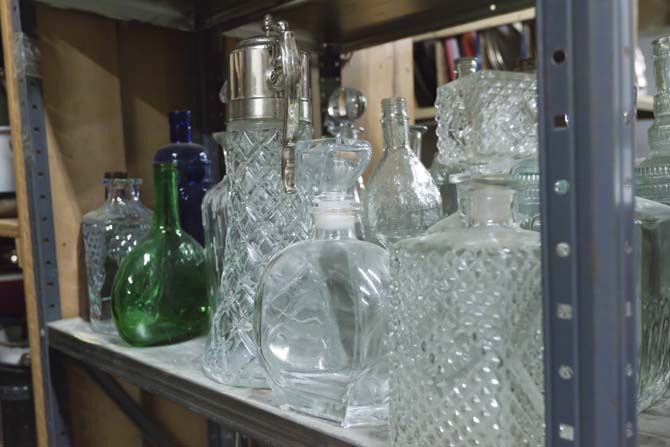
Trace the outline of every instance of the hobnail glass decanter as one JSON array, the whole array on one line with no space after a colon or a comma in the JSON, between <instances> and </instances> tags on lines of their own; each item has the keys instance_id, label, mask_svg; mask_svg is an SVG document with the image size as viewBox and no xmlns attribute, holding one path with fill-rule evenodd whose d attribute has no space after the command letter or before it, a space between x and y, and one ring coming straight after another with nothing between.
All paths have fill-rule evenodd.
<instances>
[{"instance_id":1,"label":"hobnail glass decanter","mask_svg":"<svg viewBox=\"0 0 670 447\"><path fill-rule=\"evenodd\" d=\"M460 447L466 445L540 447L544 445L544 406L543 389L541 263L539 234L521 229L512 219L512 200L517 186L510 176L491 176L468 179L462 186L469 189L470 204L461 228L421 236L398 242L392 255L393 296L392 300L391 437L393 446L429 446Z\"/></svg>"},{"instance_id":2,"label":"hobnail glass decanter","mask_svg":"<svg viewBox=\"0 0 670 447\"><path fill-rule=\"evenodd\" d=\"M176 162L178 174L179 212L181 225L183 229L197 240L200 244L204 243L201 203L212 182L211 165L206 149L202 146L191 141L191 111L185 110L169 112L170 134L171 143L159 149L154 156L154 162Z\"/></svg>"},{"instance_id":3,"label":"hobnail glass decanter","mask_svg":"<svg viewBox=\"0 0 670 447\"><path fill-rule=\"evenodd\" d=\"M113 281L121 261L135 246L140 238L146 234L150 227L152 213L139 202L139 191L140 179L129 179L125 173L105 173L105 202L102 207L86 214L82 221L89 300L90 319L93 330L100 333L115 334L116 330L112 318L112 310L111 295ZM133 199L137 195L137 202Z\"/></svg>"},{"instance_id":4,"label":"hobnail glass decanter","mask_svg":"<svg viewBox=\"0 0 670 447\"><path fill-rule=\"evenodd\" d=\"M363 217L366 239L383 247L387 247L399 240L418 235L440 220L442 216L442 205L440 193L431 176L409 146L408 137L408 129L407 106L404 98L387 98L382 101L382 125L384 144L384 153L369 178L364 197Z\"/></svg>"},{"instance_id":5,"label":"hobnail glass decanter","mask_svg":"<svg viewBox=\"0 0 670 447\"><path fill-rule=\"evenodd\" d=\"M319 178L321 192L313 203L314 228L311 240L299 242L280 252L269 264L260 282L256 299L257 308L255 325L261 361L265 369L275 397L283 407L332 421L345 426L382 425L388 423L388 355L385 301L390 282L387 251L374 244L355 239L355 222L359 207L348 192L358 176L363 172L370 156L370 146L364 142L330 140L307 142L301 158L307 162L298 169L312 170L312 177Z\"/></svg>"},{"instance_id":6,"label":"hobnail glass decanter","mask_svg":"<svg viewBox=\"0 0 670 447\"><path fill-rule=\"evenodd\" d=\"M275 22L267 15L263 24L265 35L241 41L230 56L228 93L227 97L226 168L227 197L221 216L225 230L225 247L217 310L213 316L203 359L203 368L208 375L218 381L234 386L267 387L263 371L256 357L256 345L253 333L253 316L255 291L263 269L275 254L292 243L306 239L309 234L309 223L305 218L305 208L298 194L288 194L294 187L294 143L311 135L308 78L309 59L305 53L299 55L293 34L283 22ZM265 82L257 82L257 73L269 73Z\"/></svg>"},{"instance_id":7,"label":"hobnail glass decanter","mask_svg":"<svg viewBox=\"0 0 670 447\"><path fill-rule=\"evenodd\" d=\"M181 228L178 211L177 172L174 163L154 163L155 206L151 230L122 261L112 287L112 306L114 322L119 333L124 340L133 346L147 346L174 343L199 335L208 327L209 307L207 293L207 276L203 274L205 259L203 249L198 242Z\"/></svg>"},{"instance_id":8,"label":"hobnail glass decanter","mask_svg":"<svg viewBox=\"0 0 670 447\"><path fill-rule=\"evenodd\" d=\"M461 169L471 174L496 174L509 171L519 161L535 155L537 151L537 82L534 74L498 71L480 71L463 77L439 87L436 101L437 113L436 118L439 156L440 163L450 168Z\"/></svg>"},{"instance_id":9,"label":"hobnail glass decanter","mask_svg":"<svg viewBox=\"0 0 670 447\"><path fill-rule=\"evenodd\" d=\"M648 135L650 152L648 157L636 168L637 180L637 186L636 195L640 197L670 205L670 36L655 40L652 45L654 69L657 91L654 97L654 122L649 129Z\"/></svg>"},{"instance_id":10,"label":"hobnail glass decanter","mask_svg":"<svg viewBox=\"0 0 670 447\"><path fill-rule=\"evenodd\" d=\"M638 411L642 412L656 404L665 396L670 385L670 352L668 348L670 342L670 264L670 207L644 198L636 197L635 212L637 294L638 298L639 338L638 342L639 356L638 381Z\"/></svg>"}]
</instances>

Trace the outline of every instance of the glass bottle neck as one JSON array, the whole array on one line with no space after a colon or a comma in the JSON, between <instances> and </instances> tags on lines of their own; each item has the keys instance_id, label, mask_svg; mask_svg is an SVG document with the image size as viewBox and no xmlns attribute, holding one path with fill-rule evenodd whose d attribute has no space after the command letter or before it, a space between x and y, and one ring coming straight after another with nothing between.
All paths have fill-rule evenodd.
<instances>
[{"instance_id":1,"label":"glass bottle neck","mask_svg":"<svg viewBox=\"0 0 670 447\"><path fill-rule=\"evenodd\" d=\"M170 229L177 230L181 229L179 221L178 205L177 178L175 165L171 163L159 163L154 165L155 205L153 220L153 228L163 231Z\"/></svg>"},{"instance_id":2,"label":"glass bottle neck","mask_svg":"<svg viewBox=\"0 0 670 447\"><path fill-rule=\"evenodd\" d=\"M135 193L133 185L129 182L125 180L121 181L117 181L111 180L105 187L105 194L106 200L111 202L124 201L129 200L134 198L134 193Z\"/></svg>"},{"instance_id":3,"label":"glass bottle neck","mask_svg":"<svg viewBox=\"0 0 670 447\"><path fill-rule=\"evenodd\" d=\"M382 120L383 140L384 149L389 151L394 150L409 150L409 127L407 119L402 117L394 116Z\"/></svg>"},{"instance_id":4,"label":"glass bottle neck","mask_svg":"<svg viewBox=\"0 0 670 447\"><path fill-rule=\"evenodd\" d=\"M338 206L340 204L332 204L330 206L324 202L316 202L319 204L312 209L314 223L312 235L312 239L331 240L356 239L355 228L358 213L357 209L350 205Z\"/></svg>"},{"instance_id":5,"label":"glass bottle neck","mask_svg":"<svg viewBox=\"0 0 670 447\"><path fill-rule=\"evenodd\" d=\"M513 213L513 200L516 192L514 189L500 185L478 185L473 187L467 184L459 188L459 203L460 211L465 218L464 221L466 227L470 227L493 226L497 225L506 226L514 226Z\"/></svg>"}]
</instances>

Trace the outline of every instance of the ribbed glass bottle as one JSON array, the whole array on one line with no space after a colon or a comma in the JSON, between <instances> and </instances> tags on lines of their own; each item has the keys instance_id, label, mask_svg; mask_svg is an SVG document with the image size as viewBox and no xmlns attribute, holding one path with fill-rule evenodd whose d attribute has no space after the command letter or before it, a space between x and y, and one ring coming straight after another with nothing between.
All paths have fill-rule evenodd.
<instances>
[{"instance_id":1,"label":"ribbed glass bottle","mask_svg":"<svg viewBox=\"0 0 670 447\"><path fill-rule=\"evenodd\" d=\"M650 152L648 157L636 169L637 176L636 195L643 198L670 205L670 37L663 37L652 42L654 70L657 91L654 97L654 122L650 128L648 134Z\"/></svg>"}]
</instances>

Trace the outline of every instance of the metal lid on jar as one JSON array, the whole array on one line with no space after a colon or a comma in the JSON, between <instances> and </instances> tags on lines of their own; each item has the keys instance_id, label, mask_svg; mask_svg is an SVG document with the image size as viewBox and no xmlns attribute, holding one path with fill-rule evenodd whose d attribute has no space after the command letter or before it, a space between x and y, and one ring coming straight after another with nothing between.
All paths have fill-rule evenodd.
<instances>
[{"instance_id":1,"label":"metal lid on jar","mask_svg":"<svg viewBox=\"0 0 670 447\"><path fill-rule=\"evenodd\" d=\"M240 41L230 56L228 84L225 101L227 105L227 117L228 121L252 119L283 120L287 110L287 81L289 81L284 64L293 62L295 66L287 68L294 70L295 75L291 77L298 83L296 103L299 109L298 116L300 121L311 122L310 92L309 85L309 54L300 52L290 55L290 42L287 46L284 36L287 31L286 22L276 22L268 14L263 21L263 30L265 34Z\"/></svg>"}]
</instances>

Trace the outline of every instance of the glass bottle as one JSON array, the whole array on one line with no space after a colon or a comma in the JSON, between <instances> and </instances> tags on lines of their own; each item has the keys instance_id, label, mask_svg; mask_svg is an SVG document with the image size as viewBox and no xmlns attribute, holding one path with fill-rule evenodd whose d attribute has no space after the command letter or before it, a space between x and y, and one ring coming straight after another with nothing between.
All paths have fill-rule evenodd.
<instances>
[{"instance_id":1,"label":"glass bottle","mask_svg":"<svg viewBox=\"0 0 670 447\"><path fill-rule=\"evenodd\" d=\"M657 91L654 97L654 121L648 133L650 155L636 168L637 178L637 186L636 195L640 197L670 205L670 36L657 39L652 42L652 47L655 79Z\"/></svg>"},{"instance_id":2,"label":"glass bottle","mask_svg":"<svg viewBox=\"0 0 670 447\"><path fill-rule=\"evenodd\" d=\"M287 194L294 186L294 142L311 135L308 75L309 60L307 54L298 52L293 35L284 22L275 22L269 15L263 21L264 35L241 41L230 56L227 104L226 156L227 172L225 178L228 190L222 216L226 231L223 268L216 312L213 316L203 359L203 368L209 377L233 386L267 387L263 371L256 357L256 345L253 333L253 316L255 291L263 269L275 254L292 243L306 239L310 233L304 206L298 194ZM268 82L257 82L257 73L269 73ZM277 55L282 57L281 65L277 63Z\"/></svg>"},{"instance_id":3,"label":"glass bottle","mask_svg":"<svg viewBox=\"0 0 670 447\"><path fill-rule=\"evenodd\" d=\"M181 228L178 210L177 167L171 162L154 164L155 205L151 230L122 261L112 287L112 305L114 321L120 336L132 346L148 346L175 343L199 335L207 328L209 313L207 290L207 276L203 274L205 259L203 249L198 242Z\"/></svg>"},{"instance_id":4,"label":"glass bottle","mask_svg":"<svg viewBox=\"0 0 670 447\"><path fill-rule=\"evenodd\" d=\"M154 162L158 163L165 162L176 162L178 173L178 190L180 222L183 229L197 240L200 244L204 243L203 227L201 209L201 203L212 182L211 165L206 149L202 146L191 141L191 112L187 110L169 112L170 134L171 143L159 149L154 156Z\"/></svg>"},{"instance_id":5,"label":"glass bottle","mask_svg":"<svg viewBox=\"0 0 670 447\"><path fill-rule=\"evenodd\" d=\"M442 218L442 204L440 194L431 176L409 146L408 137L408 129L407 106L404 98L387 98L382 101L382 124L384 144L384 152L381 159L370 175L364 198L363 218L367 240L386 247L399 240L418 235Z\"/></svg>"},{"instance_id":6,"label":"glass bottle","mask_svg":"<svg viewBox=\"0 0 670 447\"><path fill-rule=\"evenodd\" d=\"M451 166L441 161L440 151L436 151L430 167L430 171L433 178L440 191L443 207L443 212L444 216L448 216L456 212L458 208L458 195L457 186L448 182L451 175L460 173L463 169L458 166ZM462 78L477 71L478 65L476 58L458 58L455 62L454 79ZM449 140L442 145L447 143L452 144L458 144L453 140ZM442 152L449 152L447 148L443 148ZM439 109L439 101L436 105Z\"/></svg>"},{"instance_id":7,"label":"glass bottle","mask_svg":"<svg viewBox=\"0 0 670 447\"><path fill-rule=\"evenodd\" d=\"M421 159L423 134L428 131L428 127L423 125L409 125L409 145L416 156L420 161Z\"/></svg>"},{"instance_id":8,"label":"glass bottle","mask_svg":"<svg viewBox=\"0 0 670 447\"><path fill-rule=\"evenodd\" d=\"M468 445L544 447L544 424L541 265L539 233L519 229L512 216L512 202L517 184L509 176L491 175L468 179L461 187L469 189L470 204L461 228L421 236L397 242L391 257L392 290L391 343L391 438L393 446L423 445L456 446Z\"/></svg>"},{"instance_id":9,"label":"glass bottle","mask_svg":"<svg viewBox=\"0 0 670 447\"><path fill-rule=\"evenodd\" d=\"M223 266L226 231L225 207L228 199L228 185L225 177L208 191L203 199L201 208L205 242L204 246L209 276L209 292L210 304L213 310L220 300L219 291ZM218 132L213 135L214 139L223 149L224 160L227 159L225 144L225 132Z\"/></svg>"},{"instance_id":10,"label":"glass bottle","mask_svg":"<svg viewBox=\"0 0 670 447\"><path fill-rule=\"evenodd\" d=\"M636 197L635 214L637 294L638 298L639 338L638 342L639 354L638 383L638 411L642 412L660 402L667 394L670 383L670 330L670 255L670 207L644 198Z\"/></svg>"},{"instance_id":11,"label":"glass bottle","mask_svg":"<svg viewBox=\"0 0 670 447\"><path fill-rule=\"evenodd\" d=\"M304 142L306 163L300 168L313 169L311 176L322 179L320 186L322 193L317 196L313 207L314 227L311 239L293 244L274 257L263 274L257 292L255 325L261 362L265 368L275 398L283 407L335 422L344 426L383 425L388 422L388 355L385 301L390 281L387 252L375 244L355 239L355 222L359 207L348 192L358 176L363 172L370 156L370 146L365 142L348 140L344 143L333 139Z\"/></svg>"},{"instance_id":12,"label":"glass bottle","mask_svg":"<svg viewBox=\"0 0 670 447\"><path fill-rule=\"evenodd\" d=\"M512 177L524 183L525 187L520 190L515 198L515 207L516 218L522 228L535 231L540 231L540 176L538 162L537 158L531 158L522 161L512 168L511 173Z\"/></svg>"},{"instance_id":13,"label":"glass bottle","mask_svg":"<svg viewBox=\"0 0 670 447\"><path fill-rule=\"evenodd\" d=\"M116 330L112 319L111 294L113 281L121 261L135 246L140 238L146 234L150 227L152 213L139 202L139 191L140 179L128 179L126 173L105 173L105 201L102 207L86 214L82 220L82 230L84 242L91 326L97 333L115 334ZM137 202L134 204L134 195L138 195Z\"/></svg>"}]
</instances>

